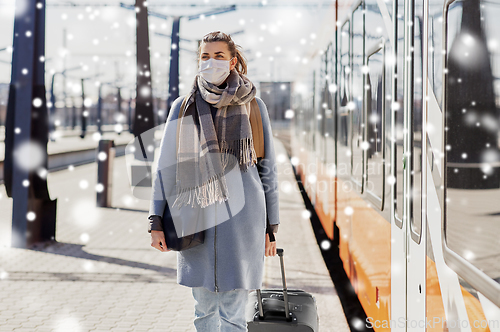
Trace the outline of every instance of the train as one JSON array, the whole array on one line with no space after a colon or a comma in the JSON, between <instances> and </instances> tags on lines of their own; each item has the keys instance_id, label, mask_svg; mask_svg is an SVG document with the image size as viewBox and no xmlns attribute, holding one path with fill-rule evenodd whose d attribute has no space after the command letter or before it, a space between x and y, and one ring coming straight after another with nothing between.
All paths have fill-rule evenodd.
<instances>
[{"instance_id":1,"label":"train","mask_svg":"<svg viewBox=\"0 0 500 332\"><path fill-rule=\"evenodd\" d=\"M336 0L335 5L335 28L324 47L311 58L305 75L294 83L292 106L294 113L291 126L291 160L328 238L339 246L339 255L346 273L367 316L365 324L377 331L454 331L475 332L500 331L500 22L500 0Z\"/></svg>"}]
</instances>

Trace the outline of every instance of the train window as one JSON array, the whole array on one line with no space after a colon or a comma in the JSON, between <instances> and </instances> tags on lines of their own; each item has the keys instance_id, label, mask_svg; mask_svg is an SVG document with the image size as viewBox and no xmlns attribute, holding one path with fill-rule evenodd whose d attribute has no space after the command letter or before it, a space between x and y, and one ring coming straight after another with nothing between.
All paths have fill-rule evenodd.
<instances>
[{"instance_id":1,"label":"train window","mask_svg":"<svg viewBox=\"0 0 500 332\"><path fill-rule=\"evenodd\" d=\"M346 21L341 27L340 31L338 44L340 45L339 56L339 81L338 114L337 155L337 175L345 180L350 176L351 154L349 147L349 113L348 106L351 95L350 83L351 79L351 45L350 41L351 29L350 21Z\"/></svg>"},{"instance_id":2,"label":"train window","mask_svg":"<svg viewBox=\"0 0 500 332\"><path fill-rule=\"evenodd\" d=\"M380 210L384 210L386 180L386 165L390 164L386 158L389 154L391 145L390 138L386 134L386 128L390 128L391 119L390 108L392 101L392 83L391 79L393 70L392 51L391 43L394 35L389 34L386 28L389 19L387 9L392 7L392 1L378 2L374 0L366 0L365 25L366 65L365 106L366 122L366 156L365 185L369 198Z\"/></svg>"},{"instance_id":3,"label":"train window","mask_svg":"<svg viewBox=\"0 0 500 332\"><path fill-rule=\"evenodd\" d=\"M411 140L410 142L412 149L410 156L410 163L412 166L410 176L410 186L411 190L410 201L410 216L411 236L415 242L420 243L421 238L422 218L422 197L421 193L422 183L422 125L423 93L423 42L422 38L423 30L423 17L424 11L423 0L415 0L414 4L413 23L412 27L413 31L412 48L412 62L413 67L411 80L412 84L411 103L411 115L412 119L411 124Z\"/></svg>"},{"instance_id":4,"label":"train window","mask_svg":"<svg viewBox=\"0 0 500 332\"><path fill-rule=\"evenodd\" d=\"M320 159L321 162L324 162L326 157L326 119L327 102L328 96L327 97L328 65L328 48L325 53L325 50L320 58L320 74L317 81L318 86L317 93L318 94L315 117L316 121L315 131L315 135L317 138L317 149L318 153L317 155ZM330 48L331 43L327 46Z\"/></svg>"},{"instance_id":5,"label":"train window","mask_svg":"<svg viewBox=\"0 0 500 332\"><path fill-rule=\"evenodd\" d=\"M294 103L293 103L295 111L295 115L293 119L294 123L295 132L295 136L298 137L303 135L305 127L304 126L304 119L303 102L300 94L296 94L294 98Z\"/></svg>"},{"instance_id":6,"label":"train window","mask_svg":"<svg viewBox=\"0 0 500 332\"><path fill-rule=\"evenodd\" d=\"M447 38L447 69L444 111L446 158L444 217L445 238L447 247L461 257L450 265L468 282L496 304L500 305L500 285L491 282L490 278L499 283L500 279L500 137L499 115L500 103L500 88L499 84L500 70L500 54L497 49L500 44L498 18L500 14L500 6L490 1L469 0L453 2L448 9ZM462 264L460 260L465 260L483 272L468 268L469 264ZM447 255L447 260L453 259L454 255ZM487 282L480 283L483 277Z\"/></svg>"},{"instance_id":7,"label":"train window","mask_svg":"<svg viewBox=\"0 0 500 332\"><path fill-rule=\"evenodd\" d=\"M367 157L366 186L367 192L373 195L377 200L376 204L382 211L384 206L385 176L385 107L386 103L384 97L386 93L385 56L385 40L381 39L378 43L372 46L367 52L367 59L368 73L366 76L366 88L365 103L367 115L367 134L366 136L367 140L366 159Z\"/></svg>"},{"instance_id":8,"label":"train window","mask_svg":"<svg viewBox=\"0 0 500 332\"><path fill-rule=\"evenodd\" d=\"M327 165L334 165L336 152L335 149L335 135L334 128L335 122L333 110L334 110L335 95L336 93L334 76L335 54L335 43L330 43L325 54L325 74L326 74L324 82L323 99L322 107L323 109L323 120L324 150L324 159Z\"/></svg>"},{"instance_id":9,"label":"train window","mask_svg":"<svg viewBox=\"0 0 500 332\"><path fill-rule=\"evenodd\" d=\"M394 126L392 135L394 138L393 147L394 159L392 160L393 170L393 175L396 181L393 194L395 201L395 223L398 227L402 228L403 204L403 167L404 137L404 115L403 111L404 85L404 66L405 62L404 49L404 6L405 2L401 0L397 2L397 19L396 28L397 32L396 53L396 63L394 83L395 87L395 92L392 106L394 121Z\"/></svg>"},{"instance_id":10,"label":"train window","mask_svg":"<svg viewBox=\"0 0 500 332\"><path fill-rule=\"evenodd\" d=\"M314 136L313 132L314 118L314 95L311 95L307 100L305 106L305 117L306 129L307 135L306 133L307 144L310 150L313 151L314 149ZM314 92L314 86L312 83L313 90Z\"/></svg>"},{"instance_id":11,"label":"train window","mask_svg":"<svg viewBox=\"0 0 500 332\"><path fill-rule=\"evenodd\" d=\"M324 90L324 118L323 123L325 131L324 136L325 152L324 156L326 164L334 164L336 151L335 150L335 138L334 127L335 121L333 112L334 98L334 94L330 90L327 83Z\"/></svg>"},{"instance_id":12,"label":"train window","mask_svg":"<svg viewBox=\"0 0 500 332\"><path fill-rule=\"evenodd\" d=\"M442 36L443 14L443 0L429 0L429 23L428 30L429 28L428 45L428 81L439 106L442 108L442 84L443 66L442 61L443 57L442 50Z\"/></svg>"},{"instance_id":13,"label":"train window","mask_svg":"<svg viewBox=\"0 0 500 332\"><path fill-rule=\"evenodd\" d=\"M335 143L335 134L336 118L334 113L337 90L335 83L335 69L336 59L335 44L331 44L327 53L327 69L326 92L326 105L325 116L326 156L325 156L327 164L335 163L336 148Z\"/></svg>"},{"instance_id":14,"label":"train window","mask_svg":"<svg viewBox=\"0 0 500 332\"><path fill-rule=\"evenodd\" d=\"M349 125L348 116L348 102L351 98L349 85L351 72L350 55L350 22L348 21L344 23L341 29L340 36L340 59L339 72L340 76L339 85L339 90L340 94L339 99L339 126L338 141L342 146L347 147L348 145L348 123ZM343 156L350 154L350 151L343 149Z\"/></svg>"},{"instance_id":15,"label":"train window","mask_svg":"<svg viewBox=\"0 0 500 332\"><path fill-rule=\"evenodd\" d=\"M303 112L304 110L304 132L306 145L310 150L314 150L315 146L314 145L314 136L313 134L314 122L315 86L316 75L316 71L313 71L312 75L310 76L310 80L306 86L310 87L309 94L305 98Z\"/></svg>"},{"instance_id":16,"label":"train window","mask_svg":"<svg viewBox=\"0 0 500 332\"><path fill-rule=\"evenodd\" d=\"M300 113L301 125L302 130L301 134L303 137L303 141L306 147L310 149L310 134L309 136L310 130L310 103L311 99L310 96L304 96L300 103L301 107Z\"/></svg>"},{"instance_id":17,"label":"train window","mask_svg":"<svg viewBox=\"0 0 500 332\"><path fill-rule=\"evenodd\" d=\"M351 176L359 191L363 193L364 173L364 157L363 142L365 141L364 132L365 132L364 123L363 100L365 87L364 76L365 66L364 55L364 1L354 11L352 15L352 78L352 95L350 113L351 130L350 135L351 161Z\"/></svg>"},{"instance_id":18,"label":"train window","mask_svg":"<svg viewBox=\"0 0 500 332\"><path fill-rule=\"evenodd\" d=\"M327 120L326 122L327 116L327 111L329 107L328 102L329 99L328 94L328 89L330 82L330 77L329 73L330 69L330 50L332 47L332 43L330 42L324 54L324 58L322 59L323 63L324 71L324 76L321 83L322 85L322 101L321 106L322 112L321 110L322 116L322 124L321 128L323 137L328 137L329 135L327 132Z\"/></svg>"},{"instance_id":19,"label":"train window","mask_svg":"<svg viewBox=\"0 0 500 332\"><path fill-rule=\"evenodd\" d=\"M310 111L309 115L310 119L309 121L310 125L310 130L311 148L312 152L317 150L317 139L316 139L318 131L317 122L318 91L319 91L318 87L319 87L317 83L320 78L320 74L319 74L317 69L313 71L312 94Z\"/></svg>"},{"instance_id":20,"label":"train window","mask_svg":"<svg viewBox=\"0 0 500 332\"><path fill-rule=\"evenodd\" d=\"M321 99L320 104L318 108L318 113L317 117L318 125L318 133L321 135L319 136L324 138L326 134L326 111L328 107L328 91L327 84L323 82L323 86L321 92Z\"/></svg>"}]
</instances>

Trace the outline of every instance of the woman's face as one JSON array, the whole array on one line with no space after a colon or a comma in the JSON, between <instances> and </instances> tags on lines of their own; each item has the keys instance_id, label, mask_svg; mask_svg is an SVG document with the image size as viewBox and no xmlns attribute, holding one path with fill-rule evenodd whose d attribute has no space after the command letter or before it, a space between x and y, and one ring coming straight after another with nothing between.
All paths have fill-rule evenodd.
<instances>
[{"instance_id":1,"label":"woman's face","mask_svg":"<svg viewBox=\"0 0 500 332\"><path fill-rule=\"evenodd\" d=\"M232 57L227 45L228 44L222 41L218 41L216 42L202 43L200 53L200 61L205 61L211 58L218 60L230 60L230 70L234 69L237 63L237 58L235 57L231 60Z\"/></svg>"}]
</instances>

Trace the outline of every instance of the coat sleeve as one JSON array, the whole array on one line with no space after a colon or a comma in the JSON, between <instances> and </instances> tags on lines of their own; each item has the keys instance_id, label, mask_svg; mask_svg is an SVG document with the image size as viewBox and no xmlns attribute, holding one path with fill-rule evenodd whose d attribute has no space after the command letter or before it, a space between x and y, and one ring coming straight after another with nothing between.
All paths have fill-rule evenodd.
<instances>
[{"instance_id":1,"label":"coat sleeve","mask_svg":"<svg viewBox=\"0 0 500 332\"><path fill-rule=\"evenodd\" d=\"M167 202L163 197L168 197L175 187L176 177L176 146L177 120L184 95L176 99L172 105L164 127L163 135L159 147L159 154L157 166L153 177L151 198L148 219L149 223L148 232L152 230L163 230L161 224L161 218ZM162 190L162 184L165 191L165 196Z\"/></svg>"},{"instance_id":2,"label":"coat sleeve","mask_svg":"<svg viewBox=\"0 0 500 332\"><path fill-rule=\"evenodd\" d=\"M266 203L267 217L270 225L267 229L271 229L273 233L277 232L278 226L272 226L280 224L279 217L279 200L278 179L278 175L276 161L272 131L269 117L266 105L264 103L260 98L256 98L257 102L259 106L261 115L264 135L264 141L265 157L260 160L261 178L264 190Z\"/></svg>"}]
</instances>

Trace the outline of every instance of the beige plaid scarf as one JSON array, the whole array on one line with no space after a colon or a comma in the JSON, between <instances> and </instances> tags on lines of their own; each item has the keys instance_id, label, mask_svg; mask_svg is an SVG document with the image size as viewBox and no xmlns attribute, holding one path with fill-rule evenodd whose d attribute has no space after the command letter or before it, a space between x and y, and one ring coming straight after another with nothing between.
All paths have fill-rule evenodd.
<instances>
[{"instance_id":1,"label":"beige plaid scarf","mask_svg":"<svg viewBox=\"0 0 500 332\"><path fill-rule=\"evenodd\" d=\"M229 195L224 174L226 169L231 170L238 161L241 170L245 171L256 163L256 154L254 148L251 128L248 111L245 105L251 101L256 95L256 89L253 83L233 69L228 78L226 87L221 89L197 75L187 101L185 108L179 111L184 113L180 120L176 180L177 196L173 206L190 205L194 208L195 203L203 208L216 202L220 203L228 199ZM213 121L209 103L218 109Z\"/></svg>"}]
</instances>

